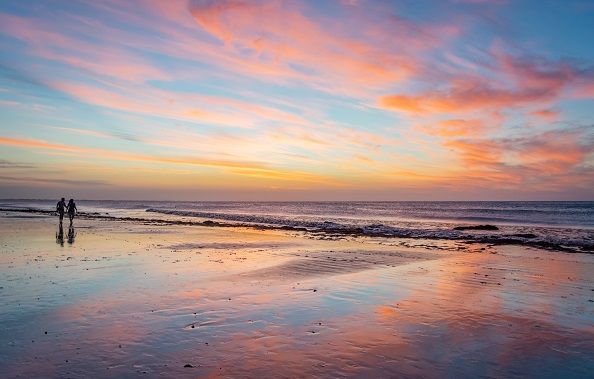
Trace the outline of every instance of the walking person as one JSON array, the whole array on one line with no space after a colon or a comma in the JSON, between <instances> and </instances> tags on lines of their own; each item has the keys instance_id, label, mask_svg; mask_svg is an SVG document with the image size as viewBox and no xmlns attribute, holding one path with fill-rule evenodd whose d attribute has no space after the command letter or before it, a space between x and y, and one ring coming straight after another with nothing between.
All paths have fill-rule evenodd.
<instances>
[{"instance_id":1,"label":"walking person","mask_svg":"<svg viewBox=\"0 0 594 379\"><path fill-rule=\"evenodd\" d=\"M73 199L70 199L68 205L67 204L67 209L70 221L71 225L72 224L74 217L77 212L76 204L75 203Z\"/></svg>"},{"instance_id":2,"label":"walking person","mask_svg":"<svg viewBox=\"0 0 594 379\"><path fill-rule=\"evenodd\" d=\"M58 213L59 217L60 224L62 223L64 215L66 208L65 198L61 198L61 200L57 203L56 208L56 212Z\"/></svg>"}]
</instances>

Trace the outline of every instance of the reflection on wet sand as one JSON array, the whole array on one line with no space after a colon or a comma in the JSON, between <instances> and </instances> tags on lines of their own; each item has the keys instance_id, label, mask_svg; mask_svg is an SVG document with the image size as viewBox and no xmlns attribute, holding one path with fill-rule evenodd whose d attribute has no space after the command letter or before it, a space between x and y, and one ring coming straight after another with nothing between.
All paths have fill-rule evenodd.
<instances>
[{"instance_id":1,"label":"reflection on wet sand","mask_svg":"<svg viewBox=\"0 0 594 379\"><path fill-rule=\"evenodd\" d=\"M60 245L60 246L64 246L65 239L64 236L64 232L63 223L59 221L58 231L57 229L56 236L56 243ZM76 232L73 224L72 221L69 225L67 236L66 240L68 244L72 245L75 241L76 236Z\"/></svg>"},{"instance_id":2,"label":"reflection on wet sand","mask_svg":"<svg viewBox=\"0 0 594 379\"><path fill-rule=\"evenodd\" d=\"M72 222L71 222L69 226L67 241L69 244L73 244L75 240L76 234L76 232Z\"/></svg>"},{"instance_id":3,"label":"reflection on wet sand","mask_svg":"<svg viewBox=\"0 0 594 379\"><path fill-rule=\"evenodd\" d=\"M56 243L62 246L64 246L64 236L63 223L61 222L59 222L58 230L56 233Z\"/></svg>"},{"instance_id":4,"label":"reflection on wet sand","mask_svg":"<svg viewBox=\"0 0 594 379\"><path fill-rule=\"evenodd\" d=\"M26 221L27 229L0 220L0 233L6 254L1 267L0 329L0 359L4 376L101 377L126 377L140 375L173 377L198 376L257 377L351 376L366 377L556 377L588 377L594 368L594 277L594 256L502 247L437 250L388 246L357 240L329 241L306 241L277 232L233 231L204 228L170 228L171 233L143 233L154 226L119 223L87 224L83 238L73 245L69 256L58 245L35 244L52 232L44 221ZM77 234L68 228L68 241Z\"/></svg>"}]
</instances>

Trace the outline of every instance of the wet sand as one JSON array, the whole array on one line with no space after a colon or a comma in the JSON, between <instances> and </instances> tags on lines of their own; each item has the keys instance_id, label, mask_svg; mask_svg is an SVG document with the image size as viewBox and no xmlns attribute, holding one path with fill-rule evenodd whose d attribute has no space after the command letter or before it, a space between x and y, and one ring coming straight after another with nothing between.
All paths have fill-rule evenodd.
<instances>
[{"instance_id":1,"label":"wet sand","mask_svg":"<svg viewBox=\"0 0 594 379\"><path fill-rule=\"evenodd\" d=\"M594 255L564 253L517 246L492 246L454 241L432 242L362 238L321 239L293 232L187 226L150 225L104 220L75 220L74 240L68 241L68 223L64 224L64 242L57 241L57 220L49 217L6 213L0 217L0 371L3 377L308 377L590 377L594 369Z\"/></svg>"}]
</instances>

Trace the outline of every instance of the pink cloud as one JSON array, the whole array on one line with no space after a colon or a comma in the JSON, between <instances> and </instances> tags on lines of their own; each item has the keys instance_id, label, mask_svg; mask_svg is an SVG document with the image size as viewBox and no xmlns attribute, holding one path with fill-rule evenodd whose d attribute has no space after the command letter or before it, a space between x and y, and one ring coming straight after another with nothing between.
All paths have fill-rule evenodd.
<instances>
[{"instance_id":1,"label":"pink cloud","mask_svg":"<svg viewBox=\"0 0 594 379\"><path fill-rule=\"evenodd\" d=\"M542 119L543 120L550 122L554 122L558 120L561 114L557 111L548 109L543 109L539 110L533 111L529 113L531 115Z\"/></svg>"},{"instance_id":2,"label":"pink cloud","mask_svg":"<svg viewBox=\"0 0 594 379\"><path fill-rule=\"evenodd\" d=\"M38 57L67 64L73 68L87 72L100 77L111 77L120 80L138 82L148 80L169 80L171 76L153 65L144 58L128 53L123 49L107 43L91 43L60 30L58 26L47 24L43 21L28 19L17 16L0 13L0 21L9 32L11 36L26 42L32 53Z\"/></svg>"},{"instance_id":3,"label":"pink cloud","mask_svg":"<svg viewBox=\"0 0 594 379\"><path fill-rule=\"evenodd\" d=\"M594 142L594 138L585 127L577 129L552 131L530 136L502 139L482 139L445 141L444 145L456 153L468 172L474 172L478 173L474 180L481 181L485 172L498 173L508 176L507 181L513 180L516 184L524 184L532 186L537 189L565 187L569 185L586 187L592 183L592 175L587 173L587 161L594 155L590 145Z\"/></svg>"},{"instance_id":4,"label":"pink cloud","mask_svg":"<svg viewBox=\"0 0 594 379\"><path fill-rule=\"evenodd\" d=\"M444 137L461 137L484 134L486 126L483 121L476 119L449 119L440 121L433 124L422 125L416 128L428 134Z\"/></svg>"},{"instance_id":5,"label":"pink cloud","mask_svg":"<svg viewBox=\"0 0 594 379\"><path fill-rule=\"evenodd\" d=\"M518 59L506 54L492 53L493 62L483 67L487 72L481 75L477 74L460 73L448 79L440 89L424 91L418 94L400 94L386 95L379 98L379 105L388 109L420 115L449 114L467 114L473 112L494 112L500 114L507 110L522 110L526 107L533 106L543 106L557 102L566 95L565 90L576 85L581 75L577 69L567 64L542 60Z\"/></svg>"},{"instance_id":6,"label":"pink cloud","mask_svg":"<svg viewBox=\"0 0 594 379\"><path fill-rule=\"evenodd\" d=\"M249 128L262 121L274 121L297 124L302 124L307 121L291 113L253 103L222 97L192 94L187 94L149 88L120 87L116 86L104 88L84 84L64 82L52 82L48 85L81 101L98 106L134 113L171 118L181 120L231 126L238 128Z\"/></svg>"},{"instance_id":7,"label":"pink cloud","mask_svg":"<svg viewBox=\"0 0 594 379\"><path fill-rule=\"evenodd\" d=\"M573 92L573 96L577 98L594 98L594 78L591 79L585 80L584 80L577 86Z\"/></svg>"},{"instance_id":8,"label":"pink cloud","mask_svg":"<svg viewBox=\"0 0 594 379\"><path fill-rule=\"evenodd\" d=\"M556 131L546 132L529 139L525 139L516 143L515 151L520 160L524 165L533 167L541 170L543 174L561 174L569 172L581 164L585 162L588 156L594 153L591 147L592 137L579 131Z\"/></svg>"},{"instance_id":9,"label":"pink cloud","mask_svg":"<svg viewBox=\"0 0 594 379\"><path fill-rule=\"evenodd\" d=\"M301 76L308 71L312 74L304 74L315 81L324 76L329 77L334 86L342 81L357 85L381 86L406 79L416 72L420 63L415 54L443 44L445 39L453 34L453 28L447 29L439 26L419 25L394 18L384 21L372 20L364 13L345 13L346 20L339 24L322 16L306 16L307 9L292 2L247 2L231 1L191 1L189 9L198 25L222 43L221 49L232 55L242 55L245 65L251 70L256 67L264 73L268 70L283 70L289 75ZM408 36L406 44L397 43L391 36L396 34ZM351 28L350 24L357 25L356 29Z\"/></svg>"},{"instance_id":10,"label":"pink cloud","mask_svg":"<svg viewBox=\"0 0 594 379\"><path fill-rule=\"evenodd\" d=\"M443 142L446 147L454 150L458 153L461 160L467 167L484 166L491 166L500 162L503 154L503 150L501 146L494 141L482 140L455 140Z\"/></svg>"}]
</instances>

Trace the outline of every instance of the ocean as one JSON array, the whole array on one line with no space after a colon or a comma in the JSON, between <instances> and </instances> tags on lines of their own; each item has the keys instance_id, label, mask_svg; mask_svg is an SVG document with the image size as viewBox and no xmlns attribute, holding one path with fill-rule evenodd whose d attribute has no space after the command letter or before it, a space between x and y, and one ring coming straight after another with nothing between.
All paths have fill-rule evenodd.
<instances>
[{"instance_id":1,"label":"ocean","mask_svg":"<svg viewBox=\"0 0 594 379\"><path fill-rule=\"evenodd\" d=\"M464 240L473 242L521 244L567 251L594 252L594 201L530 202L489 201L449 202L418 201L410 202L178 202L164 201L111 201L77 200L77 208L86 217L134 218L172 223L186 223L212 221L230 226L254 226L295 230L317 234L346 235L383 238L398 238ZM34 212L48 212L54 210L57 200L0 200L0 208L4 210L15 209ZM455 230L456 226L493 225L498 230Z\"/></svg>"}]
</instances>

